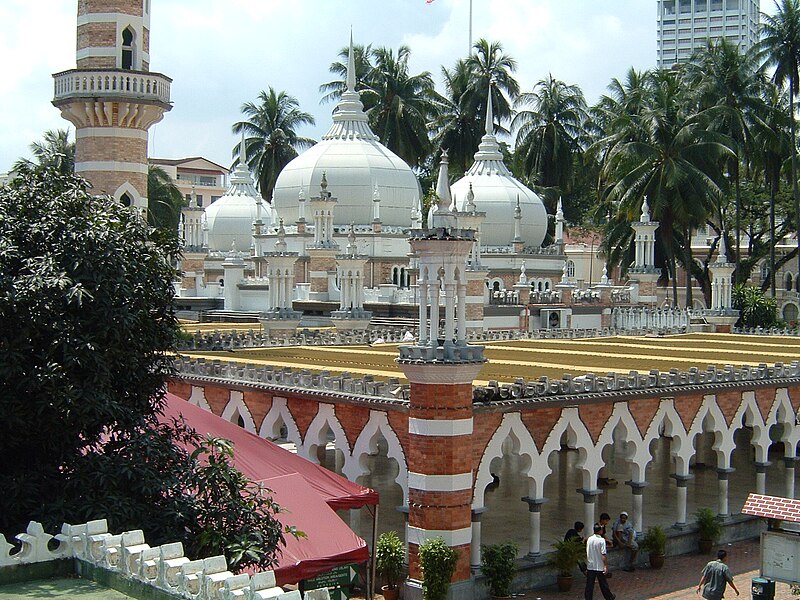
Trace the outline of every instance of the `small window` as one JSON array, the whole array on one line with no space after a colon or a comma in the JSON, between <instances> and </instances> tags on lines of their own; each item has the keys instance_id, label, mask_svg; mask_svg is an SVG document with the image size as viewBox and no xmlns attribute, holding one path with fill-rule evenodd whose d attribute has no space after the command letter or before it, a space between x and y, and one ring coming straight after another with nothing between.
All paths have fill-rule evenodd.
<instances>
[{"instance_id":1,"label":"small window","mask_svg":"<svg viewBox=\"0 0 800 600\"><path fill-rule=\"evenodd\" d=\"M785 290L788 291L792 291L793 287L792 273L787 273L785 279Z\"/></svg>"},{"instance_id":2,"label":"small window","mask_svg":"<svg viewBox=\"0 0 800 600\"><path fill-rule=\"evenodd\" d=\"M568 260L570 261L567 261L567 265L566 274L568 278L574 278L575 276L575 264L572 260Z\"/></svg>"},{"instance_id":3,"label":"small window","mask_svg":"<svg viewBox=\"0 0 800 600\"><path fill-rule=\"evenodd\" d=\"M122 31L122 45L121 68L130 70L134 68L134 31L129 27Z\"/></svg>"},{"instance_id":4,"label":"small window","mask_svg":"<svg viewBox=\"0 0 800 600\"><path fill-rule=\"evenodd\" d=\"M123 206L129 207L133 205L133 201L129 194L125 193L120 197L120 201Z\"/></svg>"},{"instance_id":5,"label":"small window","mask_svg":"<svg viewBox=\"0 0 800 600\"><path fill-rule=\"evenodd\" d=\"M791 303L786 305L783 309L783 320L790 324L795 324L798 319L798 309L797 305Z\"/></svg>"}]
</instances>

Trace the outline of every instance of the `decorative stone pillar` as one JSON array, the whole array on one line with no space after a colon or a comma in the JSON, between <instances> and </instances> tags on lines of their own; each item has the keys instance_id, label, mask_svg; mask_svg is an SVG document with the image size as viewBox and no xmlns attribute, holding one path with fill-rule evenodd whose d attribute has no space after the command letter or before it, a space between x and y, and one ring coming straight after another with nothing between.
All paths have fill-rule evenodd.
<instances>
[{"instance_id":1,"label":"decorative stone pillar","mask_svg":"<svg viewBox=\"0 0 800 600\"><path fill-rule=\"evenodd\" d=\"M635 233L635 256L634 265L629 271L631 281L636 283L638 302L655 304L657 300L656 283L660 274L655 268L655 233L660 223L650 220L650 208L645 196L642 207L642 212L639 222L630 223Z\"/></svg>"},{"instance_id":2,"label":"decorative stone pillar","mask_svg":"<svg viewBox=\"0 0 800 600\"><path fill-rule=\"evenodd\" d=\"M719 505L718 512L718 516L722 518L726 518L730 516L729 507L729 474L736 470L732 468L717 468L718 484L718 501Z\"/></svg>"},{"instance_id":3,"label":"decorative stone pillar","mask_svg":"<svg viewBox=\"0 0 800 600\"><path fill-rule=\"evenodd\" d=\"M408 466L409 500L409 575L412 580L420 580L419 547L427 540L441 538L459 554L449 593L449 598L469 598L472 593L470 566L472 558L471 545L474 527L471 507L473 491L473 464L471 444L473 430L472 383L485 361L482 347L467 345L465 323L463 319L465 291L464 266L474 240L472 231L457 229L455 216L440 195L440 202L431 214L432 229L412 231L410 243L419 261L420 317L420 335L417 345L400 346L398 364L411 384L409 404ZM441 339L438 324L439 291L443 287L448 298L445 313L446 335ZM428 305L431 312L431 324L427 333L424 326ZM412 583L407 593L419 588ZM459 315L458 327L452 327Z\"/></svg>"},{"instance_id":4,"label":"decorative stone pillar","mask_svg":"<svg viewBox=\"0 0 800 600\"><path fill-rule=\"evenodd\" d=\"M764 462L755 462L756 484L756 493L762 495L766 495L766 471L768 467L771 463L768 461Z\"/></svg>"},{"instance_id":5,"label":"decorative stone pillar","mask_svg":"<svg viewBox=\"0 0 800 600\"><path fill-rule=\"evenodd\" d=\"M269 297L267 310L262 314L260 321L265 332L271 337L282 337L294 334L303 314L293 309L294 276L296 263L299 255L297 252L288 252L285 240L285 230L282 219L278 229L274 251L263 255L267 260L267 276L269 280Z\"/></svg>"},{"instance_id":6,"label":"decorative stone pillar","mask_svg":"<svg viewBox=\"0 0 800 600\"><path fill-rule=\"evenodd\" d=\"M527 496L522 498L522 501L527 503L530 517L530 549L527 557L533 558L538 557L541 553L541 507L548 500L544 498L532 498Z\"/></svg>"},{"instance_id":7,"label":"decorative stone pillar","mask_svg":"<svg viewBox=\"0 0 800 600\"><path fill-rule=\"evenodd\" d=\"M366 329L371 318L371 313L364 310L364 300L365 270L368 258L366 255L358 255L355 234L353 225L351 225L346 254L336 256L338 277L340 288L340 310L331 312L331 317L337 329L343 330Z\"/></svg>"},{"instance_id":8,"label":"decorative stone pillar","mask_svg":"<svg viewBox=\"0 0 800 600\"><path fill-rule=\"evenodd\" d=\"M643 494L644 488L649 484L646 482L636 482L632 481L626 481L625 484L631 487L633 503L632 504L633 521L632 525L636 534L640 534L643 530Z\"/></svg>"},{"instance_id":9,"label":"decorative stone pillar","mask_svg":"<svg viewBox=\"0 0 800 600\"><path fill-rule=\"evenodd\" d=\"M313 213L314 227L314 242L306 248L309 256L309 269L310 299L324 301L330 300L329 280L335 272L335 258L340 249L334 238L334 211L337 200L327 189L328 185L326 174L323 172L319 195L311 199L309 203Z\"/></svg>"},{"instance_id":10,"label":"decorative stone pillar","mask_svg":"<svg viewBox=\"0 0 800 600\"><path fill-rule=\"evenodd\" d=\"M720 246L717 261L709 265L709 269L711 280L711 307L704 315L707 321L715 326L716 332L729 333L739 317L739 311L732 308L732 292L733 284L732 275L736 265L727 261L725 239L724 234L720 239Z\"/></svg>"},{"instance_id":11,"label":"decorative stone pillar","mask_svg":"<svg viewBox=\"0 0 800 600\"><path fill-rule=\"evenodd\" d=\"M472 531L471 548L470 567L473 574L479 572L481 564L481 519L482 515L486 510L486 508L472 509Z\"/></svg>"},{"instance_id":12,"label":"decorative stone pillar","mask_svg":"<svg viewBox=\"0 0 800 600\"><path fill-rule=\"evenodd\" d=\"M241 254L233 249L227 254L222 264L224 272L223 276L224 286L223 290L224 306L224 310L231 311L235 311L240 310L240 298L238 285L244 276L245 264Z\"/></svg>"},{"instance_id":13,"label":"decorative stone pillar","mask_svg":"<svg viewBox=\"0 0 800 600\"><path fill-rule=\"evenodd\" d=\"M669 476L676 480L676 522L673 526L678 529L684 529L687 525L687 491L688 493L687 482L693 478L693 475L689 474L680 475L678 474L673 474Z\"/></svg>"}]
</instances>

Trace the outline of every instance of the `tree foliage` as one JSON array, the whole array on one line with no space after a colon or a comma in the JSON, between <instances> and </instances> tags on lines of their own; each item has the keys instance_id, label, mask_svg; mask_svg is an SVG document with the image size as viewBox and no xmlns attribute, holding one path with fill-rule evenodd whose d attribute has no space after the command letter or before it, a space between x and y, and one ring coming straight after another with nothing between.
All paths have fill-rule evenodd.
<instances>
[{"instance_id":1,"label":"tree foliage","mask_svg":"<svg viewBox=\"0 0 800 600\"><path fill-rule=\"evenodd\" d=\"M740 311L740 316L737 326L744 327L771 327L777 324L777 304L775 298L765 296L764 292L757 287L745 285L736 285L733 291L733 308Z\"/></svg>"},{"instance_id":2,"label":"tree foliage","mask_svg":"<svg viewBox=\"0 0 800 600\"><path fill-rule=\"evenodd\" d=\"M205 442L182 423L160 423L165 378L170 374L177 329L172 303L174 270L169 266L177 251L176 237L148 227L136 212L107 197L91 196L84 180L51 168L23 169L18 178L0 190L0 362L0 395L4 417L0 422L0 531L11 536L23 530L31 518L52 527L106 517L112 530L144 529L153 545L178 540L199 557L224 550L233 564L269 566L281 541L281 527L271 514L278 508L264 495L255 495L249 482L230 465L227 448L216 442ZM226 526L218 530L223 513Z\"/></svg>"},{"instance_id":3,"label":"tree foliage","mask_svg":"<svg viewBox=\"0 0 800 600\"><path fill-rule=\"evenodd\" d=\"M30 149L35 161L23 158L19 159L13 166L13 170L17 171L27 168L51 168L62 174L68 174L74 172L75 158L75 142L70 140L70 134L69 129L58 129L54 130L47 130L43 135L42 140L31 143Z\"/></svg>"},{"instance_id":4,"label":"tree foliage","mask_svg":"<svg viewBox=\"0 0 800 600\"><path fill-rule=\"evenodd\" d=\"M177 236L177 230L181 215L181 208L187 203L182 193L172 180L168 173L162 167L155 165L149 165L147 186L148 204L147 216L149 225L160 228Z\"/></svg>"}]
</instances>

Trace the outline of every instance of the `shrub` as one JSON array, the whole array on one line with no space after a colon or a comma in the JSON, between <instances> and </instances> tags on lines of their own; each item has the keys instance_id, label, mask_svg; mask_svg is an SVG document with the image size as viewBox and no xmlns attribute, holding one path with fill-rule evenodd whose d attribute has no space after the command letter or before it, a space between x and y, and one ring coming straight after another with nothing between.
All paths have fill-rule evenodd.
<instances>
[{"instance_id":1,"label":"shrub","mask_svg":"<svg viewBox=\"0 0 800 600\"><path fill-rule=\"evenodd\" d=\"M733 308L740 311L740 316L736 326L743 327L771 327L777 325L777 304L775 299L767 296L758 288L741 284L736 286L733 291Z\"/></svg>"},{"instance_id":2,"label":"shrub","mask_svg":"<svg viewBox=\"0 0 800 600\"><path fill-rule=\"evenodd\" d=\"M388 588L396 588L403 575L404 570L405 552L403 543L400 539L395 531L388 531L381 534L377 540L375 556L377 571L386 578Z\"/></svg>"},{"instance_id":3,"label":"shrub","mask_svg":"<svg viewBox=\"0 0 800 600\"><path fill-rule=\"evenodd\" d=\"M487 580L493 596L502 597L509 596L515 572L515 563L519 546L512 542L502 543L482 546L481 558L482 558L481 570Z\"/></svg>"},{"instance_id":4,"label":"shrub","mask_svg":"<svg viewBox=\"0 0 800 600\"><path fill-rule=\"evenodd\" d=\"M440 538L425 541L419 548L419 559L423 577L423 600L445 600L458 558L458 552L449 546Z\"/></svg>"}]
</instances>

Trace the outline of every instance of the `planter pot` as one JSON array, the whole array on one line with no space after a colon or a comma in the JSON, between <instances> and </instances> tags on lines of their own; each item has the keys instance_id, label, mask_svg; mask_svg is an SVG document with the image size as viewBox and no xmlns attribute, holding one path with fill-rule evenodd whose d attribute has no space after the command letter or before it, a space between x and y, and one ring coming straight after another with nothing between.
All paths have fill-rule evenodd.
<instances>
[{"instance_id":1,"label":"planter pot","mask_svg":"<svg viewBox=\"0 0 800 600\"><path fill-rule=\"evenodd\" d=\"M389 586L381 586L381 593L385 600L398 600L400 592L400 588L399 586L392 588L387 587Z\"/></svg>"},{"instance_id":2,"label":"planter pot","mask_svg":"<svg viewBox=\"0 0 800 600\"><path fill-rule=\"evenodd\" d=\"M713 546L713 540L700 539L699 544L700 554L710 554Z\"/></svg>"},{"instance_id":3,"label":"planter pot","mask_svg":"<svg viewBox=\"0 0 800 600\"><path fill-rule=\"evenodd\" d=\"M562 592L567 592L571 590L573 578L572 575L557 575L557 584L558 590Z\"/></svg>"},{"instance_id":4,"label":"planter pot","mask_svg":"<svg viewBox=\"0 0 800 600\"><path fill-rule=\"evenodd\" d=\"M665 560L665 554L661 553L649 553L649 562L651 567L655 569L659 569L663 567Z\"/></svg>"}]
</instances>

